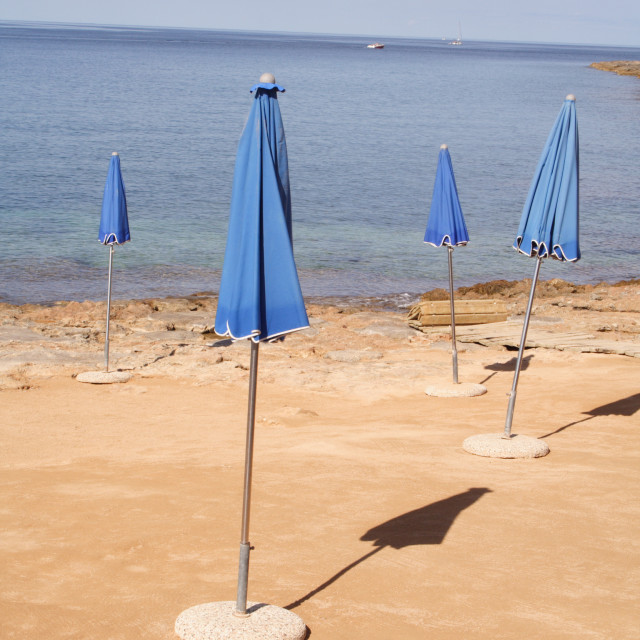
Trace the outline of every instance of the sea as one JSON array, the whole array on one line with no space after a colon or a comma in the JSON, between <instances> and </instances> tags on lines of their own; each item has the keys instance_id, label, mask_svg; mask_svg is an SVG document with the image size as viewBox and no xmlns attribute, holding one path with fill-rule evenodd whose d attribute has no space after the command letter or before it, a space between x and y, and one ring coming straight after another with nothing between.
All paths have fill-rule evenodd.
<instances>
[{"instance_id":1,"label":"sea","mask_svg":"<svg viewBox=\"0 0 640 640\"><path fill-rule=\"evenodd\" d=\"M113 296L117 299L217 293L224 256L236 148L253 100L250 90L263 72L272 72L287 91L278 98L286 131L292 195L294 251L303 292L308 299L371 297L402 307L426 290L448 286L447 250L423 244L440 145L448 144L470 242L452 253L456 287L499 279L516 280L533 276L535 262L512 249L523 206L544 144L567 94L575 94L580 138L580 241L583 259L576 263L543 262L540 279L562 278L579 284L640 278L640 80L589 68L592 61L640 59L640 48L465 41L460 47L435 39L386 38L384 49L367 49L370 39L354 36L36 23L0 22L0 301L17 304L106 298L109 250L97 241L104 185L112 152L120 153L132 240L114 251Z\"/></svg>"}]
</instances>

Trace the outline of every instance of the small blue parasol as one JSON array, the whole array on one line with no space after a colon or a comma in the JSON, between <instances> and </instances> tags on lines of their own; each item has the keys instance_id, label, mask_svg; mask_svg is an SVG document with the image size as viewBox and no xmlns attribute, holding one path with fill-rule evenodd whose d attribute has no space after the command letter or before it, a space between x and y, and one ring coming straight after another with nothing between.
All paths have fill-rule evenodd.
<instances>
[{"instance_id":1,"label":"small blue parasol","mask_svg":"<svg viewBox=\"0 0 640 640\"><path fill-rule=\"evenodd\" d=\"M560 261L574 262L580 259L579 236L579 146L575 99L574 95L568 95L558 116L541 155L523 211L514 247L518 251L528 256L537 258L524 323L509 402L503 437L510 438L520 367L525 346L535 290L543 257L551 257Z\"/></svg>"},{"instance_id":2,"label":"small blue parasol","mask_svg":"<svg viewBox=\"0 0 640 640\"><path fill-rule=\"evenodd\" d=\"M99 233L99 242L106 245L123 244L130 240L130 236L127 212L126 194L121 172L120 158L118 152L112 154L104 191Z\"/></svg>"},{"instance_id":3,"label":"small blue parasol","mask_svg":"<svg viewBox=\"0 0 640 640\"><path fill-rule=\"evenodd\" d=\"M110 247L109 260L107 314L105 346L105 372L109 370L109 329L113 258L115 244L123 244L130 240L125 189L121 173L120 160L118 152L112 154L104 191L99 233L99 242Z\"/></svg>"},{"instance_id":4,"label":"small blue parasol","mask_svg":"<svg viewBox=\"0 0 640 640\"><path fill-rule=\"evenodd\" d=\"M447 246L448 252L449 279L452 335L453 384L458 384L458 367L455 328L455 317L452 258L454 246L465 246L469 240L467 229L460 204L450 155L447 145L443 144L440 149L430 212L424 239L425 243L430 244L436 247Z\"/></svg>"},{"instance_id":5,"label":"small blue parasol","mask_svg":"<svg viewBox=\"0 0 640 640\"><path fill-rule=\"evenodd\" d=\"M469 241L469 237L459 200L457 188L450 155L447 145L443 144L440 149L430 212L424 239L425 243L438 247L445 245L450 247L466 245Z\"/></svg>"}]
</instances>

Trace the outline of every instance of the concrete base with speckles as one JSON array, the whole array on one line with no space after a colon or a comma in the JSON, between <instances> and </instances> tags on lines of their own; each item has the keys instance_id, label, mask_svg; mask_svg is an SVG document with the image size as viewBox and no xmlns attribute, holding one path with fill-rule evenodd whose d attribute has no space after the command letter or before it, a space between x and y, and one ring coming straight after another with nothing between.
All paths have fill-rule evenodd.
<instances>
[{"instance_id":1,"label":"concrete base with speckles","mask_svg":"<svg viewBox=\"0 0 640 640\"><path fill-rule=\"evenodd\" d=\"M132 376L128 373L119 371L105 372L95 371L97 372L87 372L78 374L77 379L79 382L95 384L103 384L124 383L130 380Z\"/></svg>"},{"instance_id":2,"label":"concrete base with speckles","mask_svg":"<svg viewBox=\"0 0 640 640\"><path fill-rule=\"evenodd\" d=\"M235 602L226 601L197 605L186 610L179 615L175 624L175 632L183 640L303 640L307 634L307 628L301 618L291 611L272 605L261 603L247 603L247 616L235 616Z\"/></svg>"},{"instance_id":3,"label":"concrete base with speckles","mask_svg":"<svg viewBox=\"0 0 640 640\"><path fill-rule=\"evenodd\" d=\"M441 383L429 385L425 389L425 393L430 396L441 397L469 397L484 395L488 390L483 385L472 383L459 383L457 384L452 382L450 383Z\"/></svg>"},{"instance_id":4,"label":"concrete base with speckles","mask_svg":"<svg viewBox=\"0 0 640 640\"><path fill-rule=\"evenodd\" d=\"M467 437L463 443L463 449L469 453L480 456L502 458L534 458L546 456L550 451L549 447L543 440L523 435L513 435L509 438L504 438L502 434L485 434Z\"/></svg>"}]
</instances>

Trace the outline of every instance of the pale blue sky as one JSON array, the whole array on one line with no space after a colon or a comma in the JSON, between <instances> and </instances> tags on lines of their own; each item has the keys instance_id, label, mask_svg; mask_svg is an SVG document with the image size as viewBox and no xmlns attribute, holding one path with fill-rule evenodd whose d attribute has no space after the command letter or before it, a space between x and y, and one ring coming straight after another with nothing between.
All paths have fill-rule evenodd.
<instances>
[{"instance_id":1,"label":"pale blue sky","mask_svg":"<svg viewBox=\"0 0 640 640\"><path fill-rule=\"evenodd\" d=\"M640 0L432 0L317 0L311 2L301 0L0 0L0 20L13 20L230 29L370 35L379 38L392 36L439 38L456 36L460 21L463 39L575 43L640 46Z\"/></svg>"}]
</instances>

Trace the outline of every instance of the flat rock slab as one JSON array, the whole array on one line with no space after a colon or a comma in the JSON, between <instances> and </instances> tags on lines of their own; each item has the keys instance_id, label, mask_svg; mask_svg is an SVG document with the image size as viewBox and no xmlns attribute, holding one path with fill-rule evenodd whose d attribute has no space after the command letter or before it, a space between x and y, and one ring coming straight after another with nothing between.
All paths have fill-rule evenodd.
<instances>
[{"instance_id":1,"label":"flat rock slab","mask_svg":"<svg viewBox=\"0 0 640 640\"><path fill-rule=\"evenodd\" d=\"M391 338L400 339L408 338L415 335L415 330L409 327L402 321L397 323L374 323L361 329L357 329L355 332L361 335L369 336L370 335L378 335Z\"/></svg>"},{"instance_id":2,"label":"flat rock slab","mask_svg":"<svg viewBox=\"0 0 640 640\"><path fill-rule=\"evenodd\" d=\"M38 332L26 327L7 325L9 326L0 326L0 343L10 343L41 342L43 338L42 333Z\"/></svg>"},{"instance_id":3,"label":"flat rock slab","mask_svg":"<svg viewBox=\"0 0 640 640\"><path fill-rule=\"evenodd\" d=\"M247 617L234 615L236 602L217 602L198 605L184 611L178 617L175 624L175 632L183 640L302 640L306 637L307 629L301 618L291 611L272 605L261 603L247 603Z\"/></svg>"},{"instance_id":4,"label":"flat rock slab","mask_svg":"<svg viewBox=\"0 0 640 640\"><path fill-rule=\"evenodd\" d=\"M200 312L161 311L150 315L146 322L150 330L179 330L200 333L212 332L213 328L211 324L210 318L206 313Z\"/></svg>"},{"instance_id":5,"label":"flat rock slab","mask_svg":"<svg viewBox=\"0 0 640 640\"><path fill-rule=\"evenodd\" d=\"M324 358L346 363L352 363L364 361L370 361L379 359L383 357L382 352L361 350L341 350L337 351L331 351L326 353Z\"/></svg>"},{"instance_id":6,"label":"flat rock slab","mask_svg":"<svg viewBox=\"0 0 640 640\"><path fill-rule=\"evenodd\" d=\"M502 434L485 434L472 436L465 439L462 446L465 451L472 454L487 457L514 459L512 458L534 458L546 456L550 451L549 447L543 440L523 435L513 435L509 438L504 438Z\"/></svg>"},{"instance_id":7,"label":"flat rock slab","mask_svg":"<svg viewBox=\"0 0 640 640\"><path fill-rule=\"evenodd\" d=\"M450 383L438 383L429 385L425 389L425 393L430 396L441 397L471 397L483 395L487 392L487 388L480 384L472 383L460 383L456 384L452 382Z\"/></svg>"},{"instance_id":8,"label":"flat rock slab","mask_svg":"<svg viewBox=\"0 0 640 640\"><path fill-rule=\"evenodd\" d=\"M76 379L80 382L95 384L103 384L124 383L130 380L132 376L130 373L117 371L111 372L86 372L79 374Z\"/></svg>"},{"instance_id":9,"label":"flat rock slab","mask_svg":"<svg viewBox=\"0 0 640 640\"><path fill-rule=\"evenodd\" d=\"M576 332L575 333L557 332L537 326L531 326L527 335L526 348L541 348L588 353L599 353L623 355L631 357L640 357L640 343L625 341L604 340L596 337L592 334ZM497 345L516 348L520 345L523 322L519 320L499 323L488 326L480 325L461 327L457 330L457 338L460 343L473 342L489 347Z\"/></svg>"}]
</instances>

